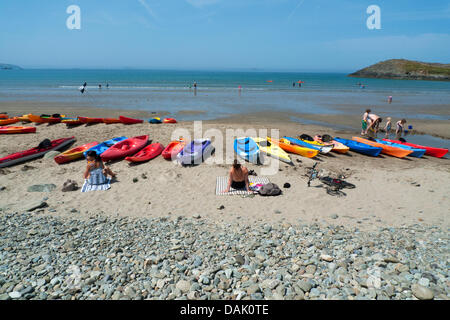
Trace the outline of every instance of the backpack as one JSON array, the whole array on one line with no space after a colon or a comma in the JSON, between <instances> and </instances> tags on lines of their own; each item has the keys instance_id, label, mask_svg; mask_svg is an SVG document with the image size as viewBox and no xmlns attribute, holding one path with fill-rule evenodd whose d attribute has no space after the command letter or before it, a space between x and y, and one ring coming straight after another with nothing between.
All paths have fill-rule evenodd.
<instances>
[{"instance_id":1,"label":"backpack","mask_svg":"<svg viewBox=\"0 0 450 320\"><path fill-rule=\"evenodd\" d=\"M39 143L39 144L37 148L37 149L41 150L39 149L46 149L51 147L52 145L51 141L48 139L46 139Z\"/></svg>"},{"instance_id":2,"label":"backpack","mask_svg":"<svg viewBox=\"0 0 450 320\"><path fill-rule=\"evenodd\" d=\"M263 185L258 191L260 195L265 196L274 196L279 195L281 194L281 190L276 184L272 183L270 183Z\"/></svg>"}]
</instances>

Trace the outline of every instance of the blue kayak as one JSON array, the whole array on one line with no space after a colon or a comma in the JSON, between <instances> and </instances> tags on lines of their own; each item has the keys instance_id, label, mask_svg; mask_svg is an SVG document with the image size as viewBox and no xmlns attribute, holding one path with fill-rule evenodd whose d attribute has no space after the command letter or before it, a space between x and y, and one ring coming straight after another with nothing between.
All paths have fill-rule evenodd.
<instances>
[{"instance_id":1,"label":"blue kayak","mask_svg":"<svg viewBox=\"0 0 450 320\"><path fill-rule=\"evenodd\" d=\"M400 144L382 140L380 139L374 139L379 143L381 143L390 146L400 148L407 150L412 150L414 151L407 156L411 156L420 158L425 154L426 150L424 149L415 148L407 145Z\"/></svg>"},{"instance_id":2,"label":"blue kayak","mask_svg":"<svg viewBox=\"0 0 450 320\"><path fill-rule=\"evenodd\" d=\"M85 157L89 151L94 151L98 154L96 155L100 155L112 146L117 143L127 139L127 137L123 136L121 137L117 137L103 142L91 148L83 153Z\"/></svg>"},{"instance_id":3,"label":"blue kayak","mask_svg":"<svg viewBox=\"0 0 450 320\"><path fill-rule=\"evenodd\" d=\"M285 136L283 138L287 140L291 143L303 147L315 150L319 150L322 153L329 153L333 148L333 146L323 146L308 142L307 142L304 140L299 139Z\"/></svg>"},{"instance_id":4,"label":"blue kayak","mask_svg":"<svg viewBox=\"0 0 450 320\"><path fill-rule=\"evenodd\" d=\"M187 144L183 149L177 156L178 162L183 165L196 165L200 164L210 156L211 156L215 149L210 139L194 139L192 142Z\"/></svg>"},{"instance_id":5,"label":"blue kayak","mask_svg":"<svg viewBox=\"0 0 450 320\"><path fill-rule=\"evenodd\" d=\"M154 124L159 124L163 122L158 118L151 118L153 119L149 119L148 122Z\"/></svg>"},{"instance_id":6,"label":"blue kayak","mask_svg":"<svg viewBox=\"0 0 450 320\"><path fill-rule=\"evenodd\" d=\"M374 156L378 156L382 150L382 148L380 147L374 147L364 143L357 142L357 141L339 138L335 137L334 140L343 144L350 148L351 151L353 151L367 155Z\"/></svg>"},{"instance_id":7,"label":"blue kayak","mask_svg":"<svg viewBox=\"0 0 450 320\"><path fill-rule=\"evenodd\" d=\"M248 137L243 137L239 138L234 139L234 149L237 154L243 159L255 164L258 164L258 162L262 163L261 158L261 154L258 146L254 140L252 138Z\"/></svg>"}]
</instances>

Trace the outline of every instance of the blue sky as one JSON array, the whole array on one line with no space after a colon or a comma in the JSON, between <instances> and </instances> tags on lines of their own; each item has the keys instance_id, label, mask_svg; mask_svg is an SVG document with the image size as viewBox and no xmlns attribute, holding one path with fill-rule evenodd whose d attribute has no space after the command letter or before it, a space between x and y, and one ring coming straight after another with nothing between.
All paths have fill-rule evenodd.
<instances>
[{"instance_id":1,"label":"blue sky","mask_svg":"<svg viewBox=\"0 0 450 320\"><path fill-rule=\"evenodd\" d=\"M222 0L112 0L108 1L92 0L1 0L0 5L0 62L16 64L28 68L117 68L202 69L226 70L247 69L274 71L352 71L379 61L391 58L402 58L425 61L450 63L450 1L435 0L421 1L391 0L387 1L373 0ZM67 7L74 4L81 8L81 30L70 30L66 28ZM378 5L381 10L381 30L370 30L365 26L368 15L365 11L369 5Z\"/></svg>"}]
</instances>

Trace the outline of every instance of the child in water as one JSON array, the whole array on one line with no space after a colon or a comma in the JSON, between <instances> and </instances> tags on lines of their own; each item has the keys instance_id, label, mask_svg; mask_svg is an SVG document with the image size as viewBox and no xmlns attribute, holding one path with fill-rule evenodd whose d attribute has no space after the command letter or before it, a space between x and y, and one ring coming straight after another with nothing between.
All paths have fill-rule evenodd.
<instances>
[{"instance_id":1,"label":"child in water","mask_svg":"<svg viewBox=\"0 0 450 320\"><path fill-rule=\"evenodd\" d=\"M406 123L407 122L406 119L400 119L396 124L396 139L398 140L402 135L404 128L404 126Z\"/></svg>"},{"instance_id":2,"label":"child in water","mask_svg":"<svg viewBox=\"0 0 450 320\"><path fill-rule=\"evenodd\" d=\"M388 139L389 137L390 132L391 128L391 117L387 117L387 121L384 130L385 128L385 138Z\"/></svg>"},{"instance_id":3,"label":"child in water","mask_svg":"<svg viewBox=\"0 0 450 320\"><path fill-rule=\"evenodd\" d=\"M365 113L363 115L362 124L362 128L361 135L364 135L366 131L368 122L369 115L371 111L371 109L366 109Z\"/></svg>"}]
</instances>

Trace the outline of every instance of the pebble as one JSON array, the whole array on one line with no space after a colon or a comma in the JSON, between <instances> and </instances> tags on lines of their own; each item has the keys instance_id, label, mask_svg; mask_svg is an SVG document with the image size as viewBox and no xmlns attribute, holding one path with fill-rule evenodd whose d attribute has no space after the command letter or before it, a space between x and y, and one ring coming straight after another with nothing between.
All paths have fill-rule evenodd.
<instances>
[{"instance_id":1,"label":"pebble","mask_svg":"<svg viewBox=\"0 0 450 320\"><path fill-rule=\"evenodd\" d=\"M259 223L248 226L241 222L229 223L214 223L193 219L145 218L93 216L83 220L76 215L63 218L50 215L2 211L0 221L0 299L56 299L67 300L102 299L113 300L136 299L188 299L195 300L218 299L287 299L291 300L326 299L448 299L448 258L447 231L438 226L423 226L419 225L385 228L367 232L348 227L313 224ZM68 287L70 278L78 285Z\"/></svg>"},{"instance_id":2,"label":"pebble","mask_svg":"<svg viewBox=\"0 0 450 320\"><path fill-rule=\"evenodd\" d=\"M434 292L429 289L418 284L413 284L411 287L412 292L415 297L420 300L432 300L434 297Z\"/></svg>"}]
</instances>

